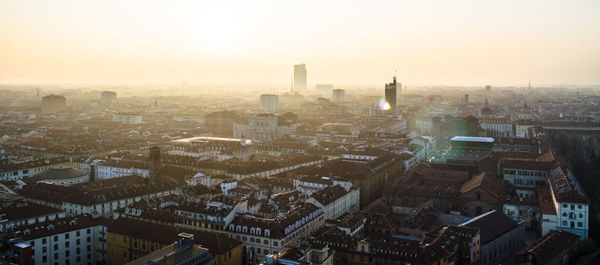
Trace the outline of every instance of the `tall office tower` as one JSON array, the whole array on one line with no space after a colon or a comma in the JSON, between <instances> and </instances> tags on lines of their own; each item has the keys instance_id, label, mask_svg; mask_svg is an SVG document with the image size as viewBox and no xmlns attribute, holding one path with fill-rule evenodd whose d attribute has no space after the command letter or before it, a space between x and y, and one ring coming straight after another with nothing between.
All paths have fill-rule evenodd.
<instances>
[{"instance_id":1,"label":"tall office tower","mask_svg":"<svg viewBox=\"0 0 600 265\"><path fill-rule=\"evenodd\" d=\"M294 65L294 89L296 92L300 90L305 90L307 87L307 72L305 64L297 64L299 65Z\"/></svg>"},{"instance_id":2,"label":"tall office tower","mask_svg":"<svg viewBox=\"0 0 600 265\"><path fill-rule=\"evenodd\" d=\"M389 108L391 114L396 114L397 110L397 89L399 84L397 83L395 75L393 78L393 82L391 83L387 83L385 86L385 101L389 104L390 108L390 110Z\"/></svg>"},{"instance_id":3,"label":"tall office tower","mask_svg":"<svg viewBox=\"0 0 600 265\"><path fill-rule=\"evenodd\" d=\"M266 112L270 112L277 111L278 109L279 100L279 96L277 95L265 94L260 96L260 106L262 110Z\"/></svg>"},{"instance_id":4,"label":"tall office tower","mask_svg":"<svg viewBox=\"0 0 600 265\"><path fill-rule=\"evenodd\" d=\"M342 89L333 89L333 96L332 98L334 102L343 102L345 99L345 91Z\"/></svg>"},{"instance_id":5,"label":"tall office tower","mask_svg":"<svg viewBox=\"0 0 600 265\"><path fill-rule=\"evenodd\" d=\"M150 173L149 175L151 184L152 183L157 183L159 179L161 165L160 156L160 147L154 146L149 149L149 155Z\"/></svg>"}]
</instances>

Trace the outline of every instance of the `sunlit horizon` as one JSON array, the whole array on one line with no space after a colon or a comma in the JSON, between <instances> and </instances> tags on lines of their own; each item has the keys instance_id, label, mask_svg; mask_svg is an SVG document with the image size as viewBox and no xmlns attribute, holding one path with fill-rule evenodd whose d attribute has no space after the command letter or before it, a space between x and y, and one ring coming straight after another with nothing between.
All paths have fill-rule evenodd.
<instances>
[{"instance_id":1,"label":"sunlit horizon","mask_svg":"<svg viewBox=\"0 0 600 265\"><path fill-rule=\"evenodd\" d=\"M309 85L322 83L375 85L388 81L396 69L400 83L412 85L427 85L482 86L488 84L500 86L525 86L530 83L542 86L600 84L600 1L565 2L561 1L461 1L441 2L367 1L349 4L345 1L305 1L292 3L280 1L180 1L176 2L148 1L0 1L0 83L71 83L148 84L157 83L178 84L184 81L193 84L289 84L293 64L303 63L307 65Z\"/></svg>"}]
</instances>

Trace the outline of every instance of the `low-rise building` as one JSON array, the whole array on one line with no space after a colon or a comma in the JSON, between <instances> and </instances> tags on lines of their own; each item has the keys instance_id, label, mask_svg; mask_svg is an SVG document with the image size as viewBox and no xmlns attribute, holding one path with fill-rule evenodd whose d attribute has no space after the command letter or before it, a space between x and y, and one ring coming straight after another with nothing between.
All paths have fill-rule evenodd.
<instances>
[{"instance_id":1,"label":"low-rise building","mask_svg":"<svg viewBox=\"0 0 600 265\"><path fill-rule=\"evenodd\" d=\"M512 263L517 252L521 249L524 236L524 228L522 222L512 220L500 211L493 210L476 217L460 225L461 227L478 228L481 236L479 264L484 265Z\"/></svg>"},{"instance_id":2,"label":"low-rise building","mask_svg":"<svg viewBox=\"0 0 600 265\"><path fill-rule=\"evenodd\" d=\"M322 226L325 218L323 209L319 208L311 203L300 202L282 216L274 218L262 218L249 215L238 215L228 227L226 232L230 237L243 241L245 260L255 263L264 260L265 256L269 254L279 253L286 244L301 239L307 239L311 233Z\"/></svg>"},{"instance_id":3,"label":"low-rise building","mask_svg":"<svg viewBox=\"0 0 600 265\"><path fill-rule=\"evenodd\" d=\"M32 249L32 263L37 265L50 264L93 264L104 263L106 251L106 227L108 220L102 218L89 215L80 215L71 217L55 219L22 226L16 226L10 229L8 242L21 242L30 245Z\"/></svg>"},{"instance_id":4,"label":"low-rise building","mask_svg":"<svg viewBox=\"0 0 600 265\"><path fill-rule=\"evenodd\" d=\"M342 187L338 185L334 185L318 191L312 194L306 201L324 209L325 214L325 218L334 220L346 213L353 213L359 211L360 201L360 193L358 189L352 188L348 191L347 191Z\"/></svg>"}]
</instances>

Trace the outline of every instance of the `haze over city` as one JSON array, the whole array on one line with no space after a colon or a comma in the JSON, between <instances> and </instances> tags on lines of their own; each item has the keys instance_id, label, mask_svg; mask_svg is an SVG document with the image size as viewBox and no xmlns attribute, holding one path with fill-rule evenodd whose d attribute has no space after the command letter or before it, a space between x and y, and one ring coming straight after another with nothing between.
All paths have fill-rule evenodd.
<instances>
[{"instance_id":1,"label":"haze over city","mask_svg":"<svg viewBox=\"0 0 600 265\"><path fill-rule=\"evenodd\" d=\"M289 84L290 64L305 63L310 65L310 83L366 84L373 85L397 71L407 85L481 85L489 83L498 85L523 86L530 82L540 85L587 85L600 83L600 27L600 3L596 1L337 1L178 1L99 1L0 1L0 83L178 83L184 80L195 84L220 83Z\"/></svg>"},{"instance_id":2,"label":"haze over city","mask_svg":"<svg viewBox=\"0 0 600 265\"><path fill-rule=\"evenodd\" d=\"M39 265L145 265L152 264L197 265L600 265L600 1L172 1L0 0L0 264Z\"/></svg>"}]
</instances>

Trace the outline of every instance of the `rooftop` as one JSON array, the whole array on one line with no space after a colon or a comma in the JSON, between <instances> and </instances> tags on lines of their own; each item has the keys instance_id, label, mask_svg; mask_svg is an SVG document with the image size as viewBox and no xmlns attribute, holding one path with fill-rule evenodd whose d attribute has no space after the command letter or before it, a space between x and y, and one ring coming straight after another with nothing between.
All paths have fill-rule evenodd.
<instances>
[{"instance_id":1,"label":"rooftop","mask_svg":"<svg viewBox=\"0 0 600 265\"><path fill-rule=\"evenodd\" d=\"M452 141L471 142L481 142L492 143L494 142L494 138L490 137L479 137L461 136L455 136L450 139Z\"/></svg>"}]
</instances>

